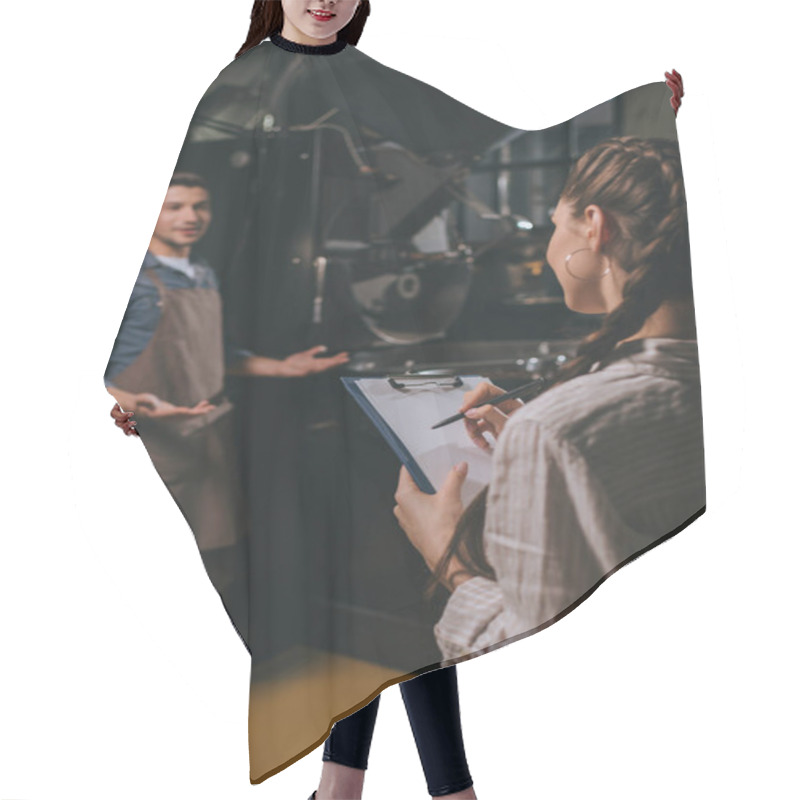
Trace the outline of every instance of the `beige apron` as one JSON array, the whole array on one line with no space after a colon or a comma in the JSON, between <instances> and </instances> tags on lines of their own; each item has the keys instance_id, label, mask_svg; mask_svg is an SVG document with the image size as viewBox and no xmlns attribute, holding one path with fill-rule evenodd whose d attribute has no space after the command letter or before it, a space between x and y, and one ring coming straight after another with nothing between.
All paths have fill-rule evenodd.
<instances>
[{"instance_id":1,"label":"beige apron","mask_svg":"<svg viewBox=\"0 0 800 800\"><path fill-rule=\"evenodd\" d=\"M112 380L122 390L136 393L149 392L173 404L191 407L205 398L217 407L204 415L157 418L135 415L142 440L158 472L190 525L201 551L233 545L244 536L243 500L234 444L232 404L223 394L224 362L221 296L217 289L200 287L168 289L158 277L152 267L146 271L159 290L161 317L153 336L138 358Z\"/></svg>"}]
</instances>

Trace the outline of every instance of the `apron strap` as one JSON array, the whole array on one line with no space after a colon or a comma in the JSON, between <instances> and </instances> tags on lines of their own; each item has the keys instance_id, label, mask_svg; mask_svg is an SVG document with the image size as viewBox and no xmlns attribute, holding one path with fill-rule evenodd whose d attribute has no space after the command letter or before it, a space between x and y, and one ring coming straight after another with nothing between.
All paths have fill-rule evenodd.
<instances>
[{"instance_id":1,"label":"apron strap","mask_svg":"<svg viewBox=\"0 0 800 800\"><path fill-rule=\"evenodd\" d=\"M147 275L153 282L156 286L162 299L166 290L166 288L163 282L156 273L156 267L147 267Z\"/></svg>"}]
</instances>

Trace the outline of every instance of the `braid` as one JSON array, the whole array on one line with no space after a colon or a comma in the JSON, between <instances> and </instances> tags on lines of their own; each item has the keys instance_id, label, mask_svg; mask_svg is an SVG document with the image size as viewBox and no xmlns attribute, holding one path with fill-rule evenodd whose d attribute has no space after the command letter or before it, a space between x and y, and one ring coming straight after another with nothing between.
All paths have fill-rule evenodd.
<instances>
[{"instance_id":1,"label":"braid","mask_svg":"<svg viewBox=\"0 0 800 800\"><path fill-rule=\"evenodd\" d=\"M600 329L586 337L579 345L574 359L562 366L551 387L588 372L595 362L600 362L611 353L617 344L640 330L649 316L667 299L683 295L691 286L685 195L677 143L669 140L650 140L627 136L601 143L581 156L563 192L565 199L575 201L575 214L582 214L587 205L596 203L614 215L623 233L619 263L630 275L623 288L622 302L606 316ZM595 199L590 187L597 182L603 182L602 196ZM656 186L642 184L646 175ZM615 175L622 169L627 173L624 177Z\"/></svg>"},{"instance_id":2,"label":"braid","mask_svg":"<svg viewBox=\"0 0 800 800\"><path fill-rule=\"evenodd\" d=\"M602 326L579 343L575 357L562 366L544 391L589 372L593 365L609 356L619 342L636 334L665 300L691 296L691 274L686 204L679 150L676 141L623 136L600 142L581 156L571 170L561 197L573 203L575 216L581 216L588 205L596 204L612 217L620 231L612 245L618 265L630 274L622 289L622 300L604 319ZM469 504L458 521L454 536L425 589L426 598L432 596L451 558L456 555L470 574L496 579L495 571L486 558L483 537L488 489L487 485Z\"/></svg>"}]
</instances>

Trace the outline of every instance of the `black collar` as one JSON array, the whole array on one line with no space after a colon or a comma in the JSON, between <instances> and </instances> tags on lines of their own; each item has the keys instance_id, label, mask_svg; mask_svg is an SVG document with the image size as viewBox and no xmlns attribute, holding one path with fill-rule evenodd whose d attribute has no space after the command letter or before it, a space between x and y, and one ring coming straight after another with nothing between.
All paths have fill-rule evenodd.
<instances>
[{"instance_id":1,"label":"black collar","mask_svg":"<svg viewBox=\"0 0 800 800\"><path fill-rule=\"evenodd\" d=\"M292 52L308 54L315 54L324 55L337 53L347 47L348 43L345 38L339 38L335 41L331 43L323 45L309 45L297 43L282 36L279 32L275 32L270 37L271 42L282 49Z\"/></svg>"}]
</instances>

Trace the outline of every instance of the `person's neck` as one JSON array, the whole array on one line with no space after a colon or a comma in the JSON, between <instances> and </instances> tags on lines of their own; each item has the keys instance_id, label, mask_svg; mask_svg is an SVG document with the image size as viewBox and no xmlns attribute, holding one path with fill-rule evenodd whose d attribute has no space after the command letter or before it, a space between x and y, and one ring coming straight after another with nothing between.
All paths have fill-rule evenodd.
<instances>
[{"instance_id":1,"label":"person's neck","mask_svg":"<svg viewBox=\"0 0 800 800\"><path fill-rule=\"evenodd\" d=\"M289 52L310 55L319 55L324 56L336 54L348 47L348 42L346 38L337 38L332 41L330 39L322 40L314 40L315 42L326 41L326 44L303 44L288 38L281 33L275 32L270 37L273 44L281 49Z\"/></svg>"},{"instance_id":2,"label":"person's neck","mask_svg":"<svg viewBox=\"0 0 800 800\"><path fill-rule=\"evenodd\" d=\"M159 241L151 241L149 248L150 252L156 256L163 256L175 258L189 258L191 255L191 245L179 246L171 246Z\"/></svg>"},{"instance_id":3,"label":"person's neck","mask_svg":"<svg viewBox=\"0 0 800 800\"><path fill-rule=\"evenodd\" d=\"M640 330L635 334L620 341L629 341L646 338L696 339L697 335L693 299L665 301L646 321Z\"/></svg>"},{"instance_id":4,"label":"person's neck","mask_svg":"<svg viewBox=\"0 0 800 800\"><path fill-rule=\"evenodd\" d=\"M338 32L324 39L317 39L306 34L291 23L288 19L284 18L284 23L280 34L283 38L296 44L311 46L323 46L336 42L338 37Z\"/></svg>"}]
</instances>

